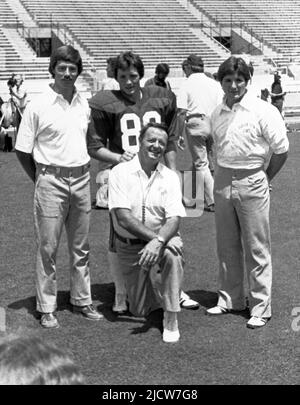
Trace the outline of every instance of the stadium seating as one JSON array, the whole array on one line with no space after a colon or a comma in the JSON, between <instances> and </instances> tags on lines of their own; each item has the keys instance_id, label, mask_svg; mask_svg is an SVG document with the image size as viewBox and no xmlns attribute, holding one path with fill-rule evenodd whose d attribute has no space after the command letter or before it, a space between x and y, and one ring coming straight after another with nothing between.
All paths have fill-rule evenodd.
<instances>
[{"instance_id":1,"label":"stadium seating","mask_svg":"<svg viewBox=\"0 0 300 405\"><path fill-rule=\"evenodd\" d=\"M273 59L281 64L284 64L291 59L296 60L299 58L300 50L300 44L299 40L300 32L300 2L289 0L280 1L276 0L267 0L263 1L259 0L228 0L222 4L217 0L191 0L192 3L213 19L224 25L238 24L242 23L246 25L252 33L258 35L278 52L278 57Z\"/></svg>"},{"instance_id":2,"label":"stadium seating","mask_svg":"<svg viewBox=\"0 0 300 405\"><path fill-rule=\"evenodd\" d=\"M10 5L8 0L0 1L0 80L2 79L7 80L12 73L19 73L27 78L44 79L50 78L47 70L48 61L42 58L38 58L25 40L18 32L16 29L19 19L18 15L14 11Z\"/></svg>"},{"instance_id":3,"label":"stadium seating","mask_svg":"<svg viewBox=\"0 0 300 405\"><path fill-rule=\"evenodd\" d=\"M180 68L181 63L186 56L192 52L202 54L207 66L216 66L227 56L224 50L217 52L208 44L210 40L202 41L191 31L190 24L199 24L198 20L183 7L178 1L170 0L165 1L155 0L150 2L145 0L134 1L128 0L91 0L87 1L77 0L70 1L66 0L22 0L23 5L33 15L40 24L59 23L68 27L79 42L93 57L96 67L104 68L107 57L129 49L133 50L141 55L146 66L152 68L158 63L163 61L169 63L171 68L175 67Z\"/></svg>"},{"instance_id":4,"label":"stadium seating","mask_svg":"<svg viewBox=\"0 0 300 405\"><path fill-rule=\"evenodd\" d=\"M34 52L23 54L28 45L18 34L14 39L12 34L21 18L14 6L16 2L22 5L30 18L41 27L52 27L54 34L58 28L66 27L76 42L85 51L93 67L104 71L106 58L125 50L130 49L140 54L147 69L153 69L158 62L168 62L173 73L175 68L180 71L181 62L190 53L202 54L207 69L213 70L228 56L228 52L204 34L200 34L200 17L196 18L188 7L184 7L184 0L113 0L18 0L0 0L0 63L5 68L0 69L0 79L10 71L25 73L27 77L49 78L46 67L49 59L35 57ZM296 41L300 34L300 2L269 0L262 2L258 0L230 0L223 2L216 0L189 0L187 4L191 3L211 19L229 26L233 23L238 24L246 24L253 33L261 36L267 44L280 52L274 60L286 66L291 59L295 61L299 60L300 44ZM16 43L23 41L23 46L16 47Z\"/></svg>"}]
</instances>

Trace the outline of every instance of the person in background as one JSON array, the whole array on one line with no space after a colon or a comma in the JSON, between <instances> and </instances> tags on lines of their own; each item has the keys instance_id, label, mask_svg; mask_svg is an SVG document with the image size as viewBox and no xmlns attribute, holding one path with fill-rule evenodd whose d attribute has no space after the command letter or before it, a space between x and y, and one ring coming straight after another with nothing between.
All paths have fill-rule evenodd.
<instances>
[{"instance_id":1,"label":"person in background","mask_svg":"<svg viewBox=\"0 0 300 405\"><path fill-rule=\"evenodd\" d=\"M153 85L166 88L166 89L171 90L171 88L170 84L166 79L169 74L170 70L168 64L164 63L159 63L156 67L155 71L155 75L154 77L149 79L145 82L144 86L153 86Z\"/></svg>"},{"instance_id":2,"label":"person in background","mask_svg":"<svg viewBox=\"0 0 300 405\"><path fill-rule=\"evenodd\" d=\"M26 105L28 101L27 93L27 89L25 87L23 77L19 74L17 74L12 76L11 82L9 85L9 91L11 96L13 100L13 103L16 109L15 114L16 114L16 118L15 122L17 133L18 133L19 128L22 118L23 113L25 109Z\"/></svg>"},{"instance_id":3,"label":"person in background","mask_svg":"<svg viewBox=\"0 0 300 405\"><path fill-rule=\"evenodd\" d=\"M202 175L204 192L203 192L206 203L206 211L214 212L213 181L213 177L211 171L214 171L212 166L210 171L208 155L212 152L212 141L210 123L210 116L215 107L221 102L223 95L222 90L219 83L205 75L204 70L204 63L201 57L192 53L187 60L187 64L185 68L187 79L183 84L178 93L177 102L179 119L181 123L182 131L185 129L187 140L192 159L194 169ZM202 188L202 185L197 186Z\"/></svg>"},{"instance_id":4,"label":"person in background","mask_svg":"<svg viewBox=\"0 0 300 405\"><path fill-rule=\"evenodd\" d=\"M189 76L189 73L187 68L188 66L188 62L186 58L182 63L182 65L181 65L184 76L187 77Z\"/></svg>"},{"instance_id":5,"label":"person in background","mask_svg":"<svg viewBox=\"0 0 300 405\"><path fill-rule=\"evenodd\" d=\"M277 109L247 91L247 85L251 77L248 65L242 58L230 57L219 66L218 77L225 94L224 101L214 111L211 116L212 130L215 145L216 165L214 190L217 249L219 261L219 285L217 305L207 310L207 315L221 315L233 311L243 311L246 307L246 300L244 288L244 269L248 280L250 317L246 326L253 329L263 327L271 317L271 302L272 268L269 212L270 204L269 183L282 168L287 158L289 144L284 123ZM271 151L271 157L266 169L265 163Z\"/></svg>"},{"instance_id":6,"label":"person in background","mask_svg":"<svg viewBox=\"0 0 300 405\"><path fill-rule=\"evenodd\" d=\"M106 68L106 72L107 78L103 80L101 88L101 90L119 90L119 85L117 81L115 79L114 75L116 60L118 58L114 57L109 57L106 61L107 65Z\"/></svg>"},{"instance_id":7,"label":"person in background","mask_svg":"<svg viewBox=\"0 0 300 405\"><path fill-rule=\"evenodd\" d=\"M274 80L271 86L271 90L270 94L271 100L272 105L273 105L277 108L281 115L283 115L283 108L284 98L286 94L287 93L283 91L281 83L281 77L280 75L277 71L274 75Z\"/></svg>"}]
</instances>

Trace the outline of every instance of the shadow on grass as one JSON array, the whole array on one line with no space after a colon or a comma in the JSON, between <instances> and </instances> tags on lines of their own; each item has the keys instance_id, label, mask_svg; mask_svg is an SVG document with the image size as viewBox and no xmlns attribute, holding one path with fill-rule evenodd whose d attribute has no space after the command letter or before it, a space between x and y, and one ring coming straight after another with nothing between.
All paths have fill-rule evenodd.
<instances>
[{"instance_id":1,"label":"shadow on grass","mask_svg":"<svg viewBox=\"0 0 300 405\"><path fill-rule=\"evenodd\" d=\"M138 318L133 316L129 311L123 315L117 315L112 311L112 307L114 299L114 283L105 283L103 284L92 284L91 289L92 301L100 301L100 305L96 305L97 310L103 314L106 320L110 322L123 322L137 324L143 323L141 327L133 328L132 334L144 333L154 326L161 330L162 318L162 310L154 311L145 318ZM8 308L18 311L25 310L36 319L40 318L40 313L36 311L36 296L31 296L26 298L16 301L8 305ZM72 312L72 306L70 303L70 291L58 291L57 298L57 312L66 311Z\"/></svg>"},{"instance_id":2,"label":"shadow on grass","mask_svg":"<svg viewBox=\"0 0 300 405\"><path fill-rule=\"evenodd\" d=\"M102 302L101 304L97 306L97 310L102 313L107 320L111 322L115 322L141 324L142 322L142 326L132 328L132 334L136 334L145 333L150 329L154 327L162 331L162 321L163 313L162 309L155 310L145 317L137 317L133 315L128 311L121 315L117 314L112 311L112 307L114 300L114 295L115 291L114 284L113 283L109 284L96 284L92 286L92 297Z\"/></svg>"},{"instance_id":3,"label":"shadow on grass","mask_svg":"<svg viewBox=\"0 0 300 405\"><path fill-rule=\"evenodd\" d=\"M114 285L111 283L107 284L96 284L91 286L91 291L92 299L101 301L103 304L98 307L102 308L106 308L111 307L113 301L114 293ZM41 316L36 310L36 296L32 296L14 302L8 305L8 308L15 310L21 310L25 309L30 314L37 319ZM70 291L58 291L57 296L57 312L64 311L66 310L72 312L72 306L70 303Z\"/></svg>"},{"instance_id":4,"label":"shadow on grass","mask_svg":"<svg viewBox=\"0 0 300 405\"><path fill-rule=\"evenodd\" d=\"M103 284L93 284L91 287L92 300L101 302L97 306L97 310L103 314L106 320L110 322L118 322L125 323L142 324L141 326L132 328L132 334L140 334L148 332L152 328L156 328L162 333L162 328L163 310L159 309L150 313L147 317L134 317L129 311L122 315L118 315L112 311L112 307L114 299L114 283L105 283ZM217 304L217 293L203 290L193 290L189 291L186 291L191 298L199 302L200 306L207 308L211 307ZM40 319L40 313L36 311L36 298L32 296L14 302L8 305L8 308L18 311L24 309L36 319ZM57 298L57 312L64 311L72 312L72 306L70 303L70 295L69 291L58 291ZM232 313L245 318L249 318L249 310L238 312L233 311Z\"/></svg>"},{"instance_id":5,"label":"shadow on grass","mask_svg":"<svg viewBox=\"0 0 300 405\"><path fill-rule=\"evenodd\" d=\"M192 299L197 301L200 305L206 309L214 306L217 305L218 298L218 294L214 292L202 290L192 290L190 291L186 291L186 292ZM249 310L247 307L245 310L241 311L236 311L232 310L231 313L235 315L240 316L247 319L249 318Z\"/></svg>"}]
</instances>

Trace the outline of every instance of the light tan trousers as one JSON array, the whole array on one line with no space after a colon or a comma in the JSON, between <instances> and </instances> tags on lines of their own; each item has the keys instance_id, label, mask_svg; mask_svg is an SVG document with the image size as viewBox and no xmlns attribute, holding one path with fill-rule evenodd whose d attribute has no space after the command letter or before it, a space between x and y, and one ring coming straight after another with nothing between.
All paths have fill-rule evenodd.
<instances>
[{"instance_id":1,"label":"light tan trousers","mask_svg":"<svg viewBox=\"0 0 300 405\"><path fill-rule=\"evenodd\" d=\"M251 316L266 317L271 317L271 295L272 277L271 248L269 218L270 201L268 180L263 169L247 170L238 170L216 167L214 191L215 201L215 213L218 257L219 261L219 278L218 305L228 309L245 309L244 274L244 269L247 275L249 291L249 304Z\"/></svg>"}]
</instances>

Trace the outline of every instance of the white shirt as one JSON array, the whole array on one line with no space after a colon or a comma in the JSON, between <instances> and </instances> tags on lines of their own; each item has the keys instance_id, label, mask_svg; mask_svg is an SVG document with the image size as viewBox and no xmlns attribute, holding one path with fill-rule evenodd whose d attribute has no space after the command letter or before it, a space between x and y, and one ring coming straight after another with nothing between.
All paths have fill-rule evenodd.
<instances>
[{"instance_id":1,"label":"white shirt","mask_svg":"<svg viewBox=\"0 0 300 405\"><path fill-rule=\"evenodd\" d=\"M15 148L21 152L32 153L35 161L42 164L49 165L70 167L83 165L89 162L90 158L87 151L86 136L90 113L88 102L76 92L70 105L60 94L54 92L50 86L45 92L38 96L28 104L23 115L19 130Z\"/></svg>"},{"instance_id":2,"label":"white shirt","mask_svg":"<svg viewBox=\"0 0 300 405\"><path fill-rule=\"evenodd\" d=\"M277 154L283 153L288 151L289 145L284 122L277 108L247 92L239 103L235 103L231 110L224 102L215 109L211 117L212 133L214 141L217 164L223 167L239 169L254 169L263 166L271 151Z\"/></svg>"},{"instance_id":3,"label":"white shirt","mask_svg":"<svg viewBox=\"0 0 300 405\"><path fill-rule=\"evenodd\" d=\"M137 154L131 161L120 163L111 170L109 181L109 209L120 208L125 208L131 210L132 215L152 230L157 233L167 218L177 216L182 217L186 216L185 210L182 204L182 198L180 182L177 173L160 163L149 179L141 167ZM117 233L124 237L137 238L118 225L117 221L114 219L114 226ZM145 206L144 216L143 214L143 206Z\"/></svg>"},{"instance_id":4,"label":"white shirt","mask_svg":"<svg viewBox=\"0 0 300 405\"><path fill-rule=\"evenodd\" d=\"M187 110L187 116L194 114L203 114L210 116L215 107L222 102L222 99L224 94L222 89L220 83L210 78L204 73L192 73L183 84L179 90L177 100L177 106L178 108Z\"/></svg>"}]
</instances>

